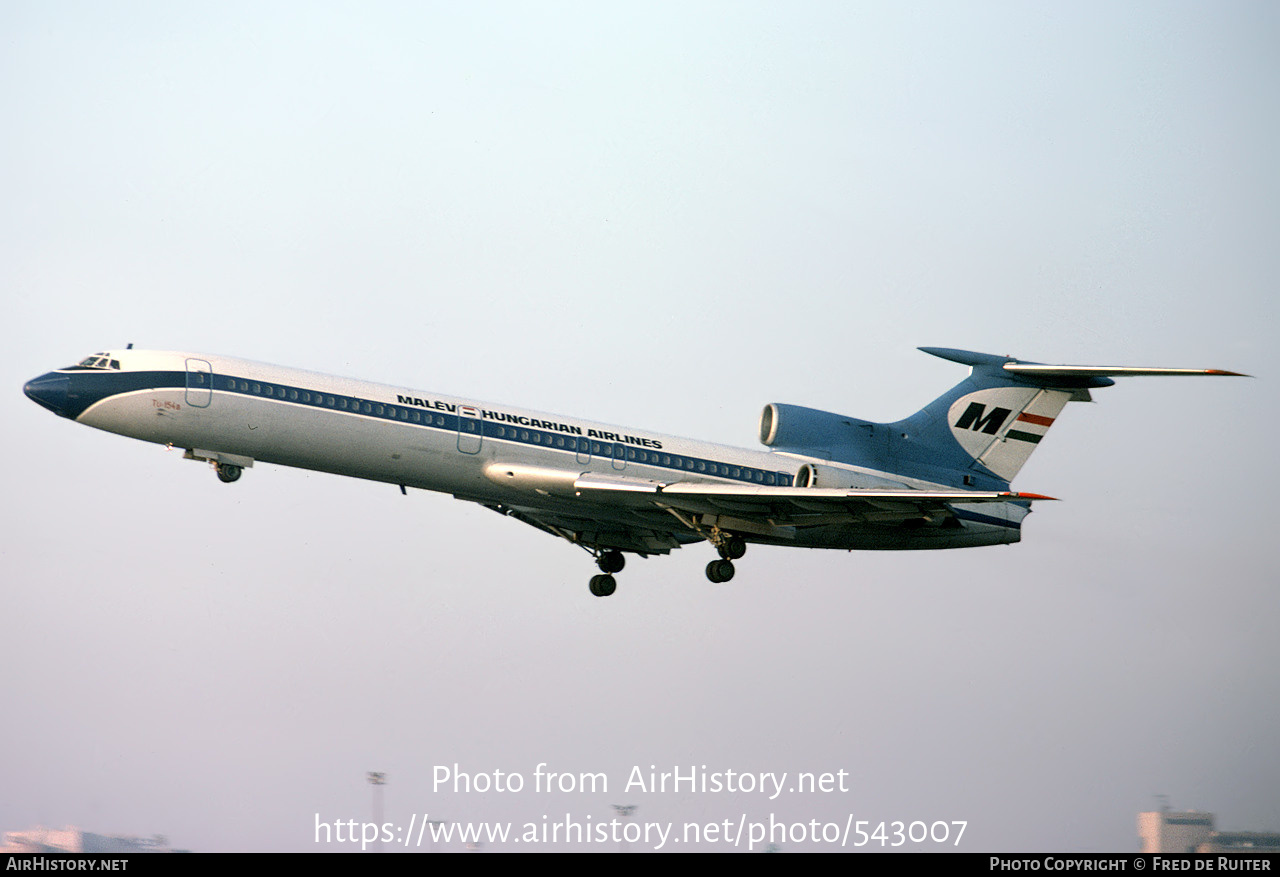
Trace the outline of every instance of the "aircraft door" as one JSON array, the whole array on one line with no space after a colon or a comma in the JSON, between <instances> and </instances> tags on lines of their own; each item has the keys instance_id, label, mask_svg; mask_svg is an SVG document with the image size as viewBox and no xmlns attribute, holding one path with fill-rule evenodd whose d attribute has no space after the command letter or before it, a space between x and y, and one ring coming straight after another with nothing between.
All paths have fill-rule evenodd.
<instances>
[{"instance_id":1,"label":"aircraft door","mask_svg":"<svg viewBox=\"0 0 1280 877\"><path fill-rule=\"evenodd\" d=\"M186 390L185 395L187 404L192 407L201 408L208 407L211 402L213 374L210 364L203 360L188 358L186 362Z\"/></svg>"},{"instance_id":2,"label":"aircraft door","mask_svg":"<svg viewBox=\"0 0 1280 877\"><path fill-rule=\"evenodd\" d=\"M626 463L626 453L627 447L619 442L613 443L613 455L612 468L615 470L621 470L625 469Z\"/></svg>"},{"instance_id":3,"label":"aircraft door","mask_svg":"<svg viewBox=\"0 0 1280 877\"><path fill-rule=\"evenodd\" d=\"M591 440L584 436L579 436L576 440L576 460L578 464L588 464L591 460Z\"/></svg>"},{"instance_id":4,"label":"aircraft door","mask_svg":"<svg viewBox=\"0 0 1280 877\"><path fill-rule=\"evenodd\" d=\"M470 406L459 406L458 412L458 434L457 445L459 452L467 454L475 454L480 451L483 437L483 422L480 410Z\"/></svg>"}]
</instances>

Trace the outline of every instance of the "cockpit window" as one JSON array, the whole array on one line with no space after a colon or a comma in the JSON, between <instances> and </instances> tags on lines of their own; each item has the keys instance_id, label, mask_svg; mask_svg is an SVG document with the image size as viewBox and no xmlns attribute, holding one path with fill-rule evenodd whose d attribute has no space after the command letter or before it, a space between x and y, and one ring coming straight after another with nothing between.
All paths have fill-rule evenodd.
<instances>
[{"instance_id":1,"label":"cockpit window","mask_svg":"<svg viewBox=\"0 0 1280 877\"><path fill-rule=\"evenodd\" d=\"M97 353L82 360L78 365L79 367L90 368L112 369L119 370L121 365L118 360L112 359L105 353Z\"/></svg>"}]
</instances>

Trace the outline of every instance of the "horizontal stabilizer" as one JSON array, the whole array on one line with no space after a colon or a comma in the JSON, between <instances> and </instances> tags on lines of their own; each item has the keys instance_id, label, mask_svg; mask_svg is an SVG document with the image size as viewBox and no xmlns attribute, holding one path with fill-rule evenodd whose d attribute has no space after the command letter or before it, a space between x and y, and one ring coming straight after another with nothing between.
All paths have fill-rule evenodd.
<instances>
[{"instance_id":1,"label":"horizontal stabilizer","mask_svg":"<svg viewBox=\"0 0 1280 877\"><path fill-rule=\"evenodd\" d=\"M892 454L901 461L914 455L920 459L948 460L955 469L992 475L1007 483L1013 480L1070 401L1092 401L1091 391L1114 385L1117 378L1141 376L1246 376L1228 370L1122 366L1064 365L1022 361L1017 358L949 348L921 347L922 352L971 367L970 377L912 417L893 425L888 434ZM958 446L964 457L953 462L952 450Z\"/></svg>"},{"instance_id":2,"label":"horizontal stabilizer","mask_svg":"<svg viewBox=\"0 0 1280 877\"><path fill-rule=\"evenodd\" d=\"M1010 362L1003 365L1005 371L1024 377L1084 378L1144 376L1248 376L1240 373L1218 369L1159 368L1112 366L1076 366L1029 364Z\"/></svg>"}]
</instances>

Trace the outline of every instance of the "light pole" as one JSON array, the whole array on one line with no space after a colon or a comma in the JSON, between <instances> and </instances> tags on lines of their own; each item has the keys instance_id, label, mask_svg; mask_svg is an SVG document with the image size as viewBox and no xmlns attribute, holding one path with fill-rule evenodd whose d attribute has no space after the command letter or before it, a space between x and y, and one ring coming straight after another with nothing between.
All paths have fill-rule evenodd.
<instances>
[{"instance_id":1,"label":"light pole","mask_svg":"<svg viewBox=\"0 0 1280 877\"><path fill-rule=\"evenodd\" d=\"M382 788L387 782L386 772L367 772L367 780L373 787L373 806L374 822L377 827L378 832L375 852L382 852L382 813L383 807Z\"/></svg>"},{"instance_id":2,"label":"light pole","mask_svg":"<svg viewBox=\"0 0 1280 877\"><path fill-rule=\"evenodd\" d=\"M625 828L631 818L636 810L638 805L620 805L614 804L612 806L622 821L622 828L620 846L620 852L629 852L629 846L626 836Z\"/></svg>"}]
</instances>

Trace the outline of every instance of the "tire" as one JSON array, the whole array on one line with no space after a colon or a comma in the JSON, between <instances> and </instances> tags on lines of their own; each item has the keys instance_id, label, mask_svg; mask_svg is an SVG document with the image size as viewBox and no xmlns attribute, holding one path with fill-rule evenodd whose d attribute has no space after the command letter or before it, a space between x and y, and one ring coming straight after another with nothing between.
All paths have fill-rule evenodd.
<instances>
[{"instance_id":1,"label":"tire","mask_svg":"<svg viewBox=\"0 0 1280 877\"><path fill-rule=\"evenodd\" d=\"M589 584L589 589L594 596L601 597L607 597L612 595L616 590L616 581L612 575L606 574L600 574L592 577Z\"/></svg>"}]
</instances>

